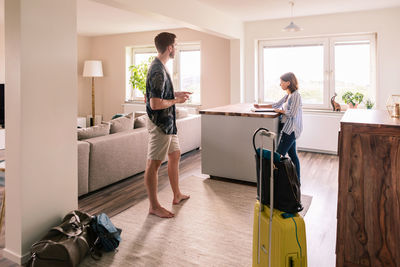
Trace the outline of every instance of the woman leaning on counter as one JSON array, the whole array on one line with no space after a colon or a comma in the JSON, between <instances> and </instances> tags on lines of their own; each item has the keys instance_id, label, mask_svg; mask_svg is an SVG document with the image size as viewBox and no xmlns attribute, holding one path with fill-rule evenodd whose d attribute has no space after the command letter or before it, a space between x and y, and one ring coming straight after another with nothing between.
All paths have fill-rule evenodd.
<instances>
[{"instance_id":1,"label":"woman leaning on counter","mask_svg":"<svg viewBox=\"0 0 400 267\"><path fill-rule=\"evenodd\" d=\"M283 156L288 154L295 166L298 178L300 182L300 163L297 155L296 146L296 141L300 136L303 128L302 117L302 103L301 96L298 91L298 82L296 76L291 72L283 74L280 78L280 86L287 94L282 99L275 103L266 105L267 104L254 104L254 108L274 108L276 112L281 114L280 129L281 138L277 150L277 152Z\"/></svg>"}]
</instances>

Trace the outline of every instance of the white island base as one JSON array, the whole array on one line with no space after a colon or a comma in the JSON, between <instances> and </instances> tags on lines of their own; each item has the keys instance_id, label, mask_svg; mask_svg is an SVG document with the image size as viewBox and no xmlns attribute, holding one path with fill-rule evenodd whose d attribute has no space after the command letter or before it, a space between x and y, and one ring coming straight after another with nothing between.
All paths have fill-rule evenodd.
<instances>
[{"instance_id":1,"label":"white island base","mask_svg":"<svg viewBox=\"0 0 400 267\"><path fill-rule=\"evenodd\" d=\"M252 139L254 133L258 128L262 127L276 133L278 132L279 115L276 113L256 113L250 111L252 104L238 104L199 111L202 116L202 165L202 173L214 176L252 182L257 182L256 172L255 153L253 146ZM264 148L271 149L273 143L264 136ZM259 147L261 143L261 138L258 134L256 141L256 146Z\"/></svg>"}]
</instances>

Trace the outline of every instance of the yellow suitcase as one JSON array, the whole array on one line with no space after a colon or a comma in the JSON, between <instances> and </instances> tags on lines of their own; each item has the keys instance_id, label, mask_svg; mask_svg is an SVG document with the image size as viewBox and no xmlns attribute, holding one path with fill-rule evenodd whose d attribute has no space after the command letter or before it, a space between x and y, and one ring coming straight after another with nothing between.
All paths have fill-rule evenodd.
<instances>
[{"instance_id":1,"label":"yellow suitcase","mask_svg":"<svg viewBox=\"0 0 400 267\"><path fill-rule=\"evenodd\" d=\"M274 185L273 164L273 156L270 157L271 162L270 175L270 207L266 205L262 205L259 201L256 202L254 212L253 237L253 253L252 266L269 267L307 267L306 235L304 219L297 213L293 214L274 209L273 192ZM254 133L253 142L257 133L260 132L261 138L264 136L272 139L272 151L271 156L275 150L276 134L264 128L260 128ZM259 199L262 199L262 183L258 182L260 188ZM261 179L263 170L260 168L259 179ZM261 162L263 153L260 153L260 166L262 166ZM261 147L260 151L263 151L263 142L261 142Z\"/></svg>"},{"instance_id":2,"label":"yellow suitcase","mask_svg":"<svg viewBox=\"0 0 400 267\"><path fill-rule=\"evenodd\" d=\"M275 209L274 210L272 218L271 251L271 267L307 267L307 258L306 237L305 226L303 218L297 213L292 217L285 218L281 215L290 215ZM258 200L255 205L254 214L253 239L253 267L257 266L264 267L269 266L268 261L269 263L269 234L270 210L268 206L263 205L263 211L259 212L260 204ZM261 216L259 225L259 213Z\"/></svg>"}]
</instances>

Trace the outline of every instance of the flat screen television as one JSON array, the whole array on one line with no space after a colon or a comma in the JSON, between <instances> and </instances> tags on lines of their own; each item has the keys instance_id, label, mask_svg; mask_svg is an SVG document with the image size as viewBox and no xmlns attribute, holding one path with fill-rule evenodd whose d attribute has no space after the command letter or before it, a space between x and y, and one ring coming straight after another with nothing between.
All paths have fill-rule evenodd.
<instances>
[{"instance_id":1,"label":"flat screen television","mask_svg":"<svg viewBox=\"0 0 400 267\"><path fill-rule=\"evenodd\" d=\"M5 97L4 84L0 84L0 126L4 128L5 126Z\"/></svg>"}]
</instances>

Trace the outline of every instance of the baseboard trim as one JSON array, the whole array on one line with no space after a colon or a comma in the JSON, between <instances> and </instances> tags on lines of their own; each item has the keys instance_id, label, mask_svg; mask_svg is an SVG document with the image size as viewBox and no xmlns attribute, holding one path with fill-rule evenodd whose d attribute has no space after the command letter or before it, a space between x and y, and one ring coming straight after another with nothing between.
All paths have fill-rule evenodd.
<instances>
[{"instance_id":1,"label":"baseboard trim","mask_svg":"<svg viewBox=\"0 0 400 267\"><path fill-rule=\"evenodd\" d=\"M337 155L337 151L333 151L325 150L314 149L298 147L297 150L299 151L310 152L326 154Z\"/></svg>"},{"instance_id":2,"label":"baseboard trim","mask_svg":"<svg viewBox=\"0 0 400 267\"><path fill-rule=\"evenodd\" d=\"M13 262L17 264L22 265L28 262L30 258L30 252L28 252L25 254L21 256L21 255L14 253L16 252L11 251L6 248L4 248L3 251L3 256Z\"/></svg>"}]
</instances>

